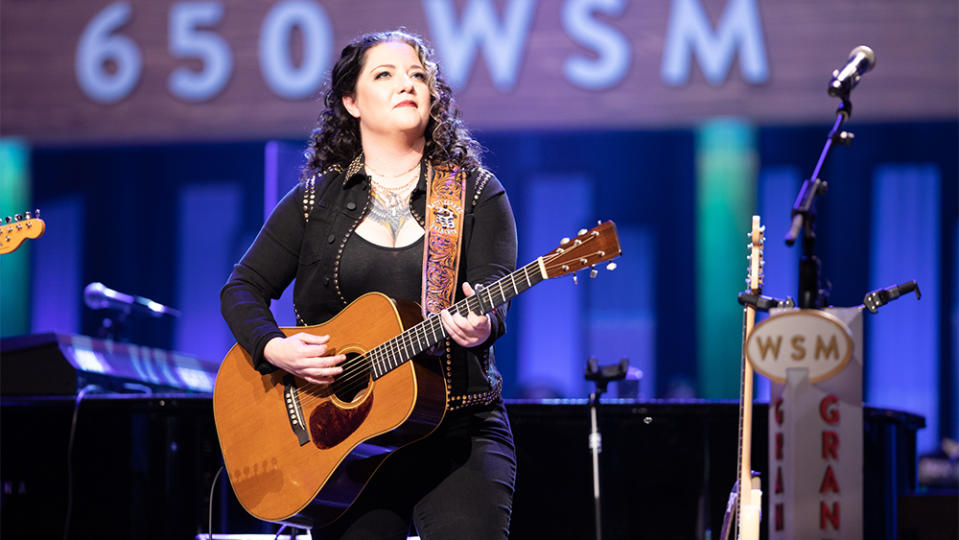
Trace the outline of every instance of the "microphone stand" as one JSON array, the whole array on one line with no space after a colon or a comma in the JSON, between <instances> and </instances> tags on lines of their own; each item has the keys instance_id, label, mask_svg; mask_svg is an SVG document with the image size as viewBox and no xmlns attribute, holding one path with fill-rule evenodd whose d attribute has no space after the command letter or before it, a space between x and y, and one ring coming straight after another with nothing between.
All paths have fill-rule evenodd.
<instances>
[{"instance_id":1,"label":"microphone stand","mask_svg":"<svg viewBox=\"0 0 959 540\"><path fill-rule=\"evenodd\" d=\"M628 358L622 358L619 364L600 366L596 358L588 358L585 376L586 380L593 381L596 386L596 391L590 394L589 405L591 428L589 439L589 447L592 455L593 487L595 525L595 540L602 540L600 483L599 456L602 446L602 439L598 425L598 411L601 395L607 390L608 382L625 379L628 371Z\"/></svg>"},{"instance_id":2,"label":"microphone stand","mask_svg":"<svg viewBox=\"0 0 959 540\"><path fill-rule=\"evenodd\" d=\"M815 245L816 235L813 227L816 215L814 204L816 195L827 192L827 183L820 178L821 171L833 145L850 145L855 135L842 129L843 122L851 115L852 107L848 91L837 96L843 101L837 111L837 116L811 177L805 180L796 199L791 213L792 224L785 238L786 245L793 246L802 228L803 234L803 254L800 259L799 272L798 304L801 309L826 307L828 300L828 291L823 289L820 284L821 262L815 254Z\"/></svg>"},{"instance_id":3,"label":"microphone stand","mask_svg":"<svg viewBox=\"0 0 959 540\"><path fill-rule=\"evenodd\" d=\"M107 314L101 320L97 333L98 338L125 343L129 342L129 337L127 334L127 319L130 313L130 310L109 309Z\"/></svg>"}]
</instances>

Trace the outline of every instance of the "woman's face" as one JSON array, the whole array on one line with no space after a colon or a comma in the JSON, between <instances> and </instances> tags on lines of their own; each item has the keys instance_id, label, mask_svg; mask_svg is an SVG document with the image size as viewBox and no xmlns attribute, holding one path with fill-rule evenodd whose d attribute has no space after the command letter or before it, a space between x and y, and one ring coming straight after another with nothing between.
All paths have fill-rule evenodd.
<instances>
[{"instance_id":1,"label":"woman's face","mask_svg":"<svg viewBox=\"0 0 959 540\"><path fill-rule=\"evenodd\" d=\"M378 44L368 49L358 77L353 95L342 97L343 103L349 113L359 120L361 137L365 134L392 135L399 133L408 133L420 136L424 134L429 118L431 96L428 81L429 76L414 49L406 43L390 41Z\"/></svg>"}]
</instances>

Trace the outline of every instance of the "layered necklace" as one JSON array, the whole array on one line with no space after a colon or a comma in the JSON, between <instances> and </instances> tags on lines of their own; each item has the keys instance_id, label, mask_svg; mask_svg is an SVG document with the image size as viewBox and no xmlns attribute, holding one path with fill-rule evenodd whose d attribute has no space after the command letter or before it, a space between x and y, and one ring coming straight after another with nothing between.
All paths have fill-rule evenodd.
<instances>
[{"instance_id":1,"label":"layered necklace","mask_svg":"<svg viewBox=\"0 0 959 540\"><path fill-rule=\"evenodd\" d=\"M380 174L367 165L364 166L371 175L373 205L368 217L374 221L389 229L395 242L401 229L412 216L409 209L409 200L412 190L420 176L421 163L417 162L411 169L397 175L391 176ZM404 182L399 186L389 187L383 184L383 180L389 180L391 184L397 181Z\"/></svg>"}]
</instances>

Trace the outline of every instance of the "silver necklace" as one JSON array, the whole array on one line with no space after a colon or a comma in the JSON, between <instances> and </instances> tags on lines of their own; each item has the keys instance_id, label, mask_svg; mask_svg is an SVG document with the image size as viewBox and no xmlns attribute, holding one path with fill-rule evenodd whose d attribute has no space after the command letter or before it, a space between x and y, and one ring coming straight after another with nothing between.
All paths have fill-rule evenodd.
<instances>
[{"instance_id":1,"label":"silver necklace","mask_svg":"<svg viewBox=\"0 0 959 540\"><path fill-rule=\"evenodd\" d=\"M364 164L364 166L371 175L371 177L377 177L383 179L394 179L402 177L412 172L416 169L421 165L421 161L418 160L411 168L405 171L395 175L386 175L379 172L375 170L368 164Z\"/></svg>"},{"instance_id":2,"label":"silver necklace","mask_svg":"<svg viewBox=\"0 0 959 540\"><path fill-rule=\"evenodd\" d=\"M413 186L419 178L418 172L413 178L404 185L394 188L389 188L373 180L372 187L373 204L369 214L368 218L390 230L394 243L396 242L399 232L412 217L409 207L409 202Z\"/></svg>"}]
</instances>

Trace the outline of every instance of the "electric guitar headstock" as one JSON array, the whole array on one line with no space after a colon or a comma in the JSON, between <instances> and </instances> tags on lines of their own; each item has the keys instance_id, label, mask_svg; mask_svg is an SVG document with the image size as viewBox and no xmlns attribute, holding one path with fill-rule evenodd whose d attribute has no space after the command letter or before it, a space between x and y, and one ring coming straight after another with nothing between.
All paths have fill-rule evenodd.
<instances>
[{"instance_id":1,"label":"electric guitar headstock","mask_svg":"<svg viewBox=\"0 0 959 540\"><path fill-rule=\"evenodd\" d=\"M747 247L750 253L747 259L749 262L748 275L746 280L748 292L756 295L761 294L764 276L764 257L765 227L760 224L760 216L754 215L752 218L752 227L750 235L750 243Z\"/></svg>"},{"instance_id":2,"label":"electric guitar headstock","mask_svg":"<svg viewBox=\"0 0 959 540\"><path fill-rule=\"evenodd\" d=\"M45 228L45 223L39 217L39 209L32 214L26 211L25 216L17 214L12 218L8 216L0 222L0 254L6 254L14 251L20 247L27 238L36 239L43 235Z\"/></svg>"},{"instance_id":3,"label":"electric guitar headstock","mask_svg":"<svg viewBox=\"0 0 959 540\"><path fill-rule=\"evenodd\" d=\"M572 239L563 239L560 246L542 258L543 269L547 278L554 278L573 273L590 267L590 277L595 277L596 273L595 265L620 256L622 252L619 242L614 222L606 221L589 230L584 229L580 230L578 236ZM615 263L611 263L606 268L612 271L616 267Z\"/></svg>"}]
</instances>

